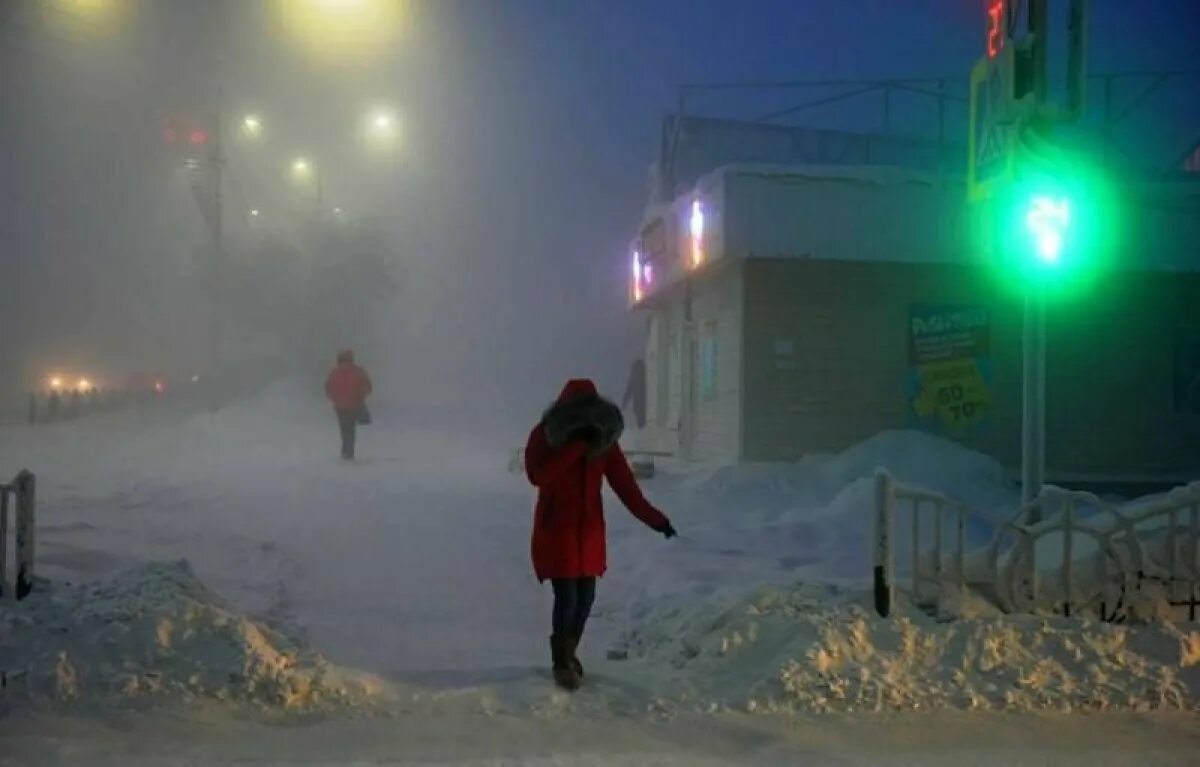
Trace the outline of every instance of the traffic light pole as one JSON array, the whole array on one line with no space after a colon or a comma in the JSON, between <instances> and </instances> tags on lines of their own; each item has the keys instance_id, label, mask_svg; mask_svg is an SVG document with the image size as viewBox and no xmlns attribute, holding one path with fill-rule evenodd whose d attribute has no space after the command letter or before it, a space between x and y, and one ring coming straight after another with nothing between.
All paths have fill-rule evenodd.
<instances>
[{"instance_id":1,"label":"traffic light pole","mask_svg":"<svg viewBox=\"0 0 1200 767\"><path fill-rule=\"evenodd\" d=\"M1045 479L1045 431L1046 293L1044 285L1032 284L1026 291L1023 328L1023 408L1022 431L1022 501L1028 503L1040 494ZM1032 44L1032 72L1037 114L1041 112L1048 100L1047 65L1048 0L1028 0L1027 30ZM1040 513L1034 509L1028 519L1032 522L1039 521Z\"/></svg>"},{"instance_id":2,"label":"traffic light pole","mask_svg":"<svg viewBox=\"0 0 1200 767\"><path fill-rule=\"evenodd\" d=\"M1022 500L1027 503L1037 497L1044 483L1045 467L1045 423L1046 297L1044 288L1039 285L1031 288L1026 295L1024 311L1023 346L1022 490ZM1030 521L1037 521L1035 512Z\"/></svg>"}]
</instances>

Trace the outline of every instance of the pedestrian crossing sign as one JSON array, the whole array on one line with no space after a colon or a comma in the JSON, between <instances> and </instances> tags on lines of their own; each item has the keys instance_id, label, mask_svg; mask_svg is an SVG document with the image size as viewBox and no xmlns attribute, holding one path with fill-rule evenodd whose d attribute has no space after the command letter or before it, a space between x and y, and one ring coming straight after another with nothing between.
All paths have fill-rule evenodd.
<instances>
[{"instance_id":1,"label":"pedestrian crossing sign","mask_svg":"<svg viewBox=\"0 0 1200 767\"><path fill-rule=\"evenodd\" d=\"M1018 122L1014 119L1013 78L1013 57L1010 46L1006 46L994 59L982 57L972 69L970 84L968 159L968 199L973 202L983 200L993 195L997 188L1012 179Z\"/></svg>"}]
</instances>

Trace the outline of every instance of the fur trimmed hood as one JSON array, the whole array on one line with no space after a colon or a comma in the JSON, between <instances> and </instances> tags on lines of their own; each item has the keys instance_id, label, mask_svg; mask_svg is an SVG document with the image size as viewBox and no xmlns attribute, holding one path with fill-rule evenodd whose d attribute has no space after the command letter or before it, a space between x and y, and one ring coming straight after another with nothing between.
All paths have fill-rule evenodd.
<instances>
[{"instance_id":1,"label":"fur trimmed hood","mask_svg":"<svg viewBox=\"0 0 1200 767\"><path fill-rule=\"evenodd\" d=\"M589 446L588 457L598 457L615 445L624 431L624 423L621 411L614 403L600 396L591 381L580 379L568 382L558 400L545 411L541 422L547 442L551 447L558 448L577 438L585 440Z\"/></svg>"}]
</instances>

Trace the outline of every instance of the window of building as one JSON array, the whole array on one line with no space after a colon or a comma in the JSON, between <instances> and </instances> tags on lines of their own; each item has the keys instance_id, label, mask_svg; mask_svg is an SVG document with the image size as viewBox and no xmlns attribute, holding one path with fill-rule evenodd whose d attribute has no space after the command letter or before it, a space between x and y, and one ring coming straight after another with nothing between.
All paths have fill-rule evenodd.
<instances>
[{"instance_id":1,"label":"window of building","mask_svg":"<svg viewBox=\"0 0 1200 767\"><path fill-rule=\"evenodd\" d=\"M718 330L716 322L706 322L703 327L700 342L699 356L700 378L700 391L702 398L709 400L717 397L718 363Z\"/></svg>"}]
</instances>

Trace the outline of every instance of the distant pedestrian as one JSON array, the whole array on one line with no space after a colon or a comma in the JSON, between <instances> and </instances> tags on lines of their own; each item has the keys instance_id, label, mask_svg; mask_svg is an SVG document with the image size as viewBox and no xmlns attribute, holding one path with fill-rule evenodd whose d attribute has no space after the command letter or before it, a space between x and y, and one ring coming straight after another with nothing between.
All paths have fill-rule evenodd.
<instances>
[{"instance_id":1,"label":"distant pedestrian","mask_svg":"<svg viewBox=\"0 0 1200 767\"><path fill-rule=\"evenodd\" d=\"M632 364L624 394L622 398L622 408L628 408L631 404L638 430L644 429L646 422L646 398L647 374L645 360L639 357Z\"/></svg>"},{"instance_id":2,"label":"distant pedestrian","mask_svg":"<svg viewBox=\"0 0 1200 767\"><path fill-rule=\"evenodd\" d=\"M372 391L372 382L364 369L356 364L352 350L344 350L338 353L336 365L327 378L324 390L336 413L340 431L342 448L341 457L346 460L353 460L355 456L356 433L358 425L371 423L365 401Z\"/></svg>"},{"instance_id":3,"label":"distant pedestrian","mask_svg":"<svg viewBox=\"0 0 1200 767\"><path fill-rule=\"evenodd\" d=\"M619 407L600 396L590 380L571 380L529 435L524 454L526 477L538 489L531 544L533 566L539 582L551 579L554 594L551 645L554 680L560 686L571 691L579 686L584 672L576 653L594 600L596 580L606 571L606 538L601 492L605 478L627 509L643 523L670 539L677 533L666 516L646 500L618 443L624 424Z\"/></svg>"}]
</instances>

